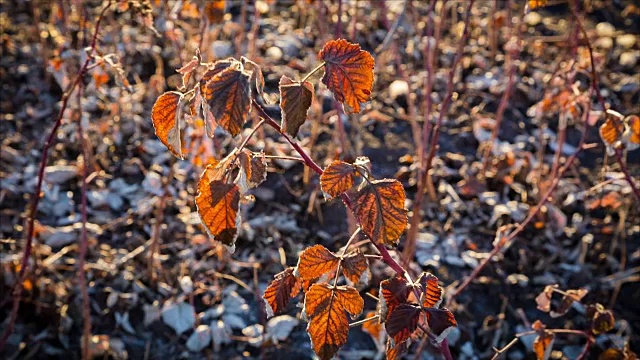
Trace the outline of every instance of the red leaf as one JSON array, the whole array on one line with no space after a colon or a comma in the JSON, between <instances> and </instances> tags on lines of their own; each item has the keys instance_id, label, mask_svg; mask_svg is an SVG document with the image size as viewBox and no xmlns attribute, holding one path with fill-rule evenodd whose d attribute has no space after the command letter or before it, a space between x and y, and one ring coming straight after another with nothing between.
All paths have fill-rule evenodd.
<instances>
[{"instance_id":1,"label":"red leaf","mask_svg":"<svg viewBox=\"0 0 640 360\"><path fill-rule=\"evenodd\" d=\"M160 140L169 150L173 155L180 159L184 159L184 155L182 147L183 133L181 132L180 115L179 107L182 96L179 92L172 91L166 92L158 97L152 109L151 117L156 135Z\"/></svg>"},{"instance_id":2,"label":"red leaf","mask_svg":"<svg viewBox=\"0 0 640 360\"><path fill-rule=\"evenodd\" d=\"M345 112L350 113L352 112L359 113L361 109L360 104L369 101L373 83L373 71L375 62L372 56L367 52L362 50L358 44L354 44L342 39L328 41L317 56L325 62L325 73L321 81L333 92L336 99L344 105Z\"/></svg>"},{"instance_id":3,"label":"red leaf","mask_svg":"<svg viewBox=\"0 0 640 360\"><path fill-rule=\"evenodd\" d=\"M410 285L406 279L402 277L397 276L383 281L380 284L378 309L380 314L380 322L384 322L389 314L398 306L407 302L408 294L409 296Z\"/></svg>"},{"instance_id":4,"label":"red leaf","mask_svg":"<svg viewBox=\"0 0 640 360\"><path fill-rule=\"evenodd\" d=\"M422 310L421 307L414 304L400 304L391 311L388 316L385 323L385 328L390 337L393 339L395 344L399 344L407 340L416 329L419 321Z\"/></svg>"},{"instance_id":5,"label":"red leaf","mask_svg":"<svg viewBox=\"0 0 640 360\"><path fill-rule=\"evenodd\" d=\"M307 81L303 83L293 81L289 78L283 75L280 80L279 86L280 94L280 104L282 115L282 120L281 129L294 138L297 134L299 129L306 120L308 111L312 103L314 92L313 84Z\"/></svg>"},{"instance_id":6,"label":"red leaf","mask_svg":"<svg viewBox=\"0 0 640 360\"><path fill-rule=\"evenodd\" d=\"M401 235L404 231L407 225L407 214L404 208L405 194L402 184L396 180L388 179L372 181L362 188L358 190L354 201L355 215L361 225L363 232L373 241L379 244L390 245L396 245Z\"/></svg>"},{"instance_id":7,"label":"red leaf","mask_svg":"<svg viewBox=\"0 0 640 360\"><path fill-rule=\"evenodd\" d=\"M354 180L356 172L354 165L352 165L342 161L336 160L326 167L320 177L321 189L332 197L336 197L352 188L354 184Z\"/></svg>"},{"instance_id":8,"label":"red leaf","mask_svg":"<svg viewBox=\"0 0 640 360\"><path fill-rule=\"evenodd\" d=\"M210 111L218 125L228 132L234 137L239 134L251 109L251 102L250 75L243 70L240 62L234 61L228 67L218 73L206 83L203 93L208 105Z\"/></svg>"},{"instance_id":9,"label":"red leaf","mask_svg":"<svg viewBox=\"0 0 640 360\"><path fill-rule=\"evenodd\" d=\"M284 311L292 298L293 298L299 293L301 286L300 280L294 276L294 267L289 267L282 272L275 275L273 280L266 289L263 297L268 305L267 310L269 317Z\"/></svg>"},{"instance_id":10,"label":"red leaf","mask_svg":"<svg viewBox=\"0 0 640 360\"><path fill-rule=\"evenodd\" d=\"M447 309L441 309L430 308L426 309L425 308L427 320L429 327L434 334L437 335L437 341L440 342L446 337L450 329L457 326L457 323L453 314Z\"/></svg>"}]
</instances>

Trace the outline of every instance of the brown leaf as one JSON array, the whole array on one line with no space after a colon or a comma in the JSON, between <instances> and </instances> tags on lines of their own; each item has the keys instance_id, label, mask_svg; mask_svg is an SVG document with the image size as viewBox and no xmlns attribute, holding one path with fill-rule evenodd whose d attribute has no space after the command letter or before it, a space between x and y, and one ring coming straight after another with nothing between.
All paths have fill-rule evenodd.
<instances>
[{"instance_id":1,"label":"brown leaf","mask_svg":"<svg viewBox=\"0 0 640 360\"><path fill-rule=\"evenodd\" d=\"M304 279L316 279L327 273L336 271L340 259L332 252L321 245L315 245L304 250L300 255L297 267L299 276Z\"/></svg>"},{"instance_id":2,"label":"brown leaf","mask_svg":"<svg viewBox=\"0 0 640 360\"><path fill-rule=\"evenodd\" d=\"M303 83L295 82L283 74L279 82L280 98L280 104L282 115L281 129L294 138L297 134L299 129L306 120L308 111L311 105L314 94L314 89L313 84L307 81Z\"/></svg>"},{"instance_id":3,"label":"brown leaf","mask_svg":"<svg viewBox=\"0 0 640 360\"><path fill-rule=\"evenodd\" d=\"M239 178L238 182L244 193L250 188L254 188L266 180L267 170L267 164L263 153L254 153L244 148L238 155L241 171L239 174Z\"/></svg>"},{"instance_id":4,"label":"brown leaf","mask_svg":"<svg viewBox=\"0 0 640 360\"><path fill-rule=\"evenodd\" d=\"M347 312L354 317L359 315L362 311L365 302L355 288L342 286L334 287L322 282L322 284L313 284L305 296L304 312L310 320L307 329L311 339L313 349L320 358L324 360L330 359L334 356L341 346L345 344L347 340L349 329L349 324L347 316Z\"/></svg>"},{"instance_id":5,"label":"brown leaf","mask_svg":"<svg viewBox=\"0 0 640 360\"><path fill-rule=\"evenodd\" d=\"M342 261L342 268L344 276L349 279L352 283L356 285L360 283L369 267L365 255L359 251L356 251L345 256Z\"/></svg>"},{"instance_id":6,"label":"brown leaf","mask_svg":"<svg viewBox=\"0 0 640 360\"><path fill-rule=\"evenodd\" d=\"M354 180L356 172L354 165L342 161L336 160L326 167L320 177L320 184L323 191L332 197L336 197L352 188L354 184Z\"/></svg>"},{"instance_id":7,"label":"brown leaf","mask_svg":"<svg viewBox=\"0 0 640 360\"><path fill-rule=\"evenodd\" d=\"M424 271L416 281L416 283L420 285L421 291L424 295L423 306L429 308L435 308L439 307L442 301L443 291L442 287L438 283L438 278L434 275L430 273L425 272Z\"/></svg>"},{"instance_id":8,"label":"brown leaf","mask_svg":"<svg viewBox=\"0 0 640 360\"><path fill-rule=\"evenodd\" d=\"M609 331L613 329L615 325L615 319L613 314L610 310L606 309L599 303L594 305L590 305L587 309L587 316L590 320L592 325L592 332L595 336Z\"/></svg>"},{"instance_id":9,"label":"brown leaf","mask_svg":"<svg viewBox=\"0 0 640 360\"><path fill-rule=\"evenodd\" d=\"M402 355L406 353L408 349L408 342L406 341L400 344L394 343L392 339L388 339L386 347L386 360L397 360L401 359Z\"/></svg>"},{"instance_id":10,"label":"brown leaf","mask_svg":"<svg viewBox=\"0 0 640 360\"><path fill-rule=\"evenodd\" d=\"M407 300L411 286L405 278L397 276L392 278L384 280L380 283L378 310L380 315L380 322L384 322L389 314L398 306L407 302Z\"/></svg>"},{"instance_id":11,"label":"brown leaf","mask_svg":"<svg viewBox=\"0 0 640 360\"><path fill-rule=\"evenodd\" d=\"M273 280L266 289L263 297L267 304L267 312L269 317L284 311L292 298L293 298L299 293L301 286L299 279L294 274L294 267L289 267L282 272L275 275Z\"/></svg>"},{"instance_id":12,"label":"brown leaf","mask_svg":"<svg viewBox=\"0 0 640 360\"><path fill-rule=\"evenodd\" d=\"M395 344L399 344L407 340L416 329L419 321L422 310L421 307L415 304L400 304L391 311L388 316L385 323L385 328L390 337L392 338Z\"/></svg>"},{"instance_id":13,"label":"brown leaf","mask_svg":"<svg viewBox=\"0 0 640 360\"><path fill-rule=\"evenodd\" d=\"M208 173L215 171L210 164L203 173L198 184L198 193L196 197L197 210L202 223L209 234L213 239L227 246L233 251L238 233L238 227L240 223L240 215L238 211L240 198L238 185L234 184L228 184L221 180L209 180L210 176L216 176Z\"/></svg>"},{"instance_id":14,"label":"brown leaf","mask_svg":"<svg viewBox=\"0 0 640 360\"><path fill-rule=\"evenodd\" d=\"M447 335L450 329L457 326L457 322L452 312L445 308L442 309L429 308L425 309L427 321L428 325L431 330L437 337L437 342L440 343Z\"/></svg>"},{"instance_id":15,"label":"brown leaf","mask_svg":"<svg viewBox=\"0 0 640 360\"><path fill-rule=\"evenodd\" d=\"M533 345L534 352L536 355L537 360L548 360L551 354L553 345L555 338L554 334L546 331L541 331L535 339Z\"/></svg>"},{"instance_id":16,"label":"brown leaf","mask_svg":"<svg viewBox=\"0 0 640 360\"><path fill-rule=\"evenodd\" d=\"M212 0L204 2L204 11L203 11L207 18L210 24L216 24L222 22L225 14L225 0Z\"/></svg>"},{"instance_id":17,"label":"brown leaf","mask_svg":"<svg viewBox=\"0 0 640 360\"><path fill-rule=\"evenodd\" d=\"M407 215L404 207L405 197L405 193L402 184L396 180L388 179L372 181L362 188L358 190L354 202L354 209L355 215L361 225L363 232L373 241L380 244L389 245L397 245L399 238L404 231L407 225Z\"/></svg>"},{"instance_id":18,"label":"brown leaf","mask_svg":"<svg viewBox=\"0 0 640 360\"><path fill-rule=\"evenodd\" d=\"M173 155L180 159L184 159L184 155L182 147L183 137L180 127L180 113L179 108L182 96L180 92L170 91L159 96L153 106L151 116L156 135L160 140L169 150Z\"/></svg>"},{"instance_id":19,"label":"brown leaf","mask_svg":"<svg viewBox=\"0 0 640 360\"><path fill-rule=\"evenodd\" d=\"M550 310L551 303L551 299L553 292L557 287L557 285L549 285L545 287L545 288L536 298L537 308L542 311L545 312L549 312Z\"/></svg>"},{"instance_id":20,"label":"brown leaf","mask_svg":"<svg viewBox=\"0 0 640 360\"><path fill-rule=\"evenodd\" d=\"M360 104L369 101L373 83L373 71L375 62L372 56L367 52L362 50L358 44L354 44L342 39L328 41L317 56L325 62L325 73L321 81L334 93L335 99L342 103L347 113L359 113L361 109Z\"/></svg>"},{"instance_id":21,"label":"brown leaf","mask_svg":"<svg viewBox=\"0 0 640 360\"><path fill-rule=\"evenodd\" d=\"M244 71L241 64L237 61L232 61L231 65L221 71L211 78L205 85L203 95L207 101L208 106L210 111L218 125L228 132L234 137L239 134L251 109L251 101L250 74Z\"/></svg>"},{"instance_id":22,"label":"brown leaf","mask_svg":"<svg viewBox=\"0 0 640 360\"><path fill-rule=\"evenodd\" d=\"M571 289L566 291L566 295L564 295L560 305L556 311L550 311L550 316L555 318L563 315L567 313L575 301L579 301L588 293L587 289Z\"/></svg>"}]
</instances>

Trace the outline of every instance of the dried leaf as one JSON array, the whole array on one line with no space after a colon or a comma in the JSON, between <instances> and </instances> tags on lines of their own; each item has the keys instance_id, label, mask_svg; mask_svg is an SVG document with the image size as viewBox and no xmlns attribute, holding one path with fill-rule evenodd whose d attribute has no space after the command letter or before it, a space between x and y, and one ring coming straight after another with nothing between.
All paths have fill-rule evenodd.
<instances>
[{"instance_id":1,"label":"dried leaf","mask_svg":"<svg viewBox=\"0 0 640 360\"><path fill-rule=\"evenodd\" d=\"M268 306L267 307L267 312L269 317L284 311L292 298L294 298L299 293L301 286L299 279L294 274L294 267L289 267L282 272L275 275L273 280L266 289L263 297Z\"/></svg>"},{"instance_id":2,"label":"dried leaf","mask_svg":"<svg viewBox=\"0 0 640 360\"><path fill-rule=\"evenodd\" d=\"M403 342L399 344L394 343L392 339L388 339L386 347L386 360L396 360L401 359L402 355L406 353L408 349L408 341Z\"/></svg>"},{"instance_id":3,"label":"dried leaf","mask_svg":"<svg viewBox=\"0 0 640 360\"><path fill-rule=\"evenodd\" d=\"M533 349L536 356L537 360L548 360L551 354L553 345L555 338L554 334L546 331L542 331L535 339L533 343Z\"/></svg>"},{"instance_id":4,"label":"dried leaf","mask_svg":"<svg viewBox=\"0 0 640 360\"><path fill-rule=\"evenodd\" d=\"M354 204L355 215L361 225L363 232L373 241L380 244L389 245L396 245L401 235L404 231L407 225L407 214L404 208L405 198L405 193L402 185L399 181L390 179L384 179L382 180L372 181L358 191L355 198Z\"/></svg>"},{"instance_id":5,"label":"dried leaf","mask_svg":"<svg viewBox=\"0 0 640 360\"><path fill-rule=\"evenodd\" d=\"M367 52L362 50L358 44L354 44L342 39L328 41L317 56L325 62L325 73L321 81L334 93L335 99L342 103L347 113L359 113L361 109L360 104L369 101L373 83L373 71L375 62L372 56Z\"/></svg>"},{"instance_id":6,"label":"dried leaf","mask_svg":"<svg viewBox=\"0 0 640 360\"><path fill-rule=\"evenodd\" d=\"M382 329L381 324L377 321L372 320L365 322L362 326L362 330L370 335L376 344L380 347L384 347L384 341L385 335ZM365 319L372 318L377 315L375 311L370 311L366 313Z\"/></svg>"},{"instance_id":7,"label":"dried leaf","mask_svg":"<svg viewBox=\"0 0 640 360\"><path fill-rule=\"evenodd\" d=\"M537 308L542 311L544 312L548 312L550 311L551 299L553 292L557 287L557 285L549 285L545 287L545 288L536 298Z\"/></svg>"},{"instance_id":8,"label":"dried leaf","mask_svg":"<svg viewBox=\"0 0 640 360\"><path fill-rule=\"evenodd\" d=\"M415 304L400 304L391 311L388 316L385 323L385 328L390 337L391 337L396 345L407 340L416 329L419 321L422 310L421 307Z\"/></svg>"},{"instance_id":9,"label":"dried leaf","mask_svg":"<svg viewBox=\"0 0 640 360\"><path fill-rule=\"evenodd\" d=\"M203 12L206 16L210 24L216 24L222 22L225 14L225 0L212 0L204 2L204 10Z\"/></svg>"},{"instance_id":10,"label":"dried leaf","mask_svg":"<svg viewBox=\"0 0 640 360\"><path fill-rule=\"evenodd\" d=\"M604 123L600 126L599 130L601 138L607 149L607 153L611 156L615 154L615 148L621 146L624 132L625 132L625 125L623 122L623 116L619 113L610 109L606 113L606 118Z\"/></svg>"},{"instance_id":11,"label":"dried leaf","mask_svg":"<svg viewBox=\"0 0 640 360\"><path fill-rule=\"evenodd\" d=\"M453 328L457 326L457 322L452 312L445 308L441 309L429 308L425 310L428 325L431 331L437 336L436 341L439 343L446 338L449 331Z\"/></svg>"},{"instance_id":12,"label":"dried leaf","mask_svg":"<svg viewBox=\"0 0 640 360\"><path fill-rule=\"evenodd\" d=\"M579 301L588 293L587 289L571 289L566 291L566 295L564 295L560 305L556 311L550 311L550 316L555 318L563 315L567 313L575 301Z\"/></svg>"},{"instance_id":13,"label":"dried leaf","mask_svg":"<svg viewBox=\"0 0 640 360\"><path fill-rule=\"evenodd\" d=\"M251 109L251 100L250 75L242 69L242 65L237 61L233 61L230 66L221 71L214 76L205 84L203 94L207 102L210 111L218 125L228 132L234 137L239 134Z\"/></svg>"},{"instance_id":14,"label":"dried leaf","mask_svg":"<svg viewBox=\"0 0 640 360\"><path fill-rule=\"evenodd\" d=\"M352 188L353 188L356 171L354 166L342 161L336 160L326 167L320 177L320 184L323 191L332 197L336 197Z\"/></svg>"},{"instance_id":15,"label":"dried leaf","mask_svg":"<svg viewBox=\"0 0 640 360\"><path fill-rule=\"evenodd\" d=\"M359 251L356 251L345 256L342 261L342 268L344 276L348 279L354 284L358 284L364 282L362 280L369 267L365 255Z\"/></svg>"},{"instance_id":16,"label":"dried leaf","mask_svg":"<svg viewBox=\"0 0 640 360\"><path fill-rule=\"evenodd\" d=\"M529 0L528 2L528 6L530 10L535 10L542 7L546 6L547 0Z\"/></svg>"},{"instance_id":17,"label":"dried leaf","mask_svg":"<svg viewBox=\"0 0 640 360\"><path fill-rule=\"evenodd\" d=\"M384 280L380 283L378 310L380 315L380 322L384 322L389 314L398 306L407 302L407 300L411 287L405 278L397 276L392 278Z\"/></svg>"},{"instance_id":18,"label":"dried leaf","mask_svg":"<svg viewBox=\"0 0 640 360\"><path fill-rule=\"evenodd\" d=\"M240 185L242 194L250 188L254 188L266 180L267 170L267 165L265 157L263 153L254 153L244 148L238 155L238 158L241 170L239 174L237 183Z\"/></svg>"},{"instance_id":19,"label":"dried leaf","mask_svg":"<svg viewBox=\"0 0 640 360\"><path fill-rule=\"evenodd\" d=\"M239 187L235 184L228 184L221 180L209 180L209 173L217 170L209 165L203 173L198 184L198 193L196 197L197 210L202 223L211 237L215 240L229 247L232 252L234 249L235 241L238 235L238 229L240 222L240 215L238 211L240 198Z\"/></svg>"},{"instance_id":20,"label":"dried leaf","mask_svg":"<svg viewBox=\"0 0 640 360\"><path fill-rule=\"evenodd\" d=\"M184 159L182 146L183 134L180 128L180 113L179 108L182 96L180 92L170 91L159 96L153 106L151 116L156 135L160 140L170 151L173 155L180 159Z\"/></svg>"},{"instance_id":21,"label":"dried leaf","mask_svg":"<svg viewBox=\"0 0 640 360\"><path fill-rule=\"evenodd\" d=\"M625 118L626 130L624 136L626 140L626 146L627 150L632 151L636 149L640 148L640 116L636 115L630 115Z\"/></svg>"},{"instance_id":22,"label":"dried leaf","mask_svg":"<svg viewBox=\"0 0 640 360\"><path fill-rule=\"evenodd\" d=\"M297 269L299 276L303 279L316 279L327 273L336 271L339 261L339 257L321 245L315 245L304 250L300 255Z\"/></svg>"},{"instance_id":23,"label":"dried leaf","mask_svg":"<svg viewBox=\"0 0 640 360\"><path fill-rule=\"evenodd\" d=\"M421 291L424 295L423 306L427 308L435 308L439 307L442 301L443 291L442 287L438 283L438 278L434 275L430 273L424 272L420 276L416 281L416 284L419 284L421 288Z\"/></svg>"},{"instance_id":24,"label":"dried leaf","mask_svg":"<svg viewBox=\"0 0 640 360\"><path fill-rule=\"evenodd\" d=\"M587 309L587 316L590 320L592 325L592 332L595 336L609 331L613 329L615 325L615 319L613 314L610 310L606 309L599 303L594 305L590 305Z\"/></svg>"},{"instance_id":25,"label":"dried leaf","mask_svg":"<svg viewBox=\"0 0 640 360\"><path fill-rule=\"evenodd\" d=\"M281 129L293 137L297 135L299 129L306 120L308 111L311 105L314 94L314 89L313 84L307 81L303 83L295 82L286 76L282 75L279 83L280 97L280 104L282 115L282 120Z\"/></svg>"},{"instance_id":26,"label":"dried leaf","mask_svg":"<svg viewBox=\"0 0 640 360\"><path fill-rule=\"evenodd\" d=\"M345 344L347 340L349 329L349 324L346 312L352 315L352 317L358 316L362 311L364 304L363 300L355 288L342 286L334 287L324 283L322 284L313 284L306 294L304 311L310 320L307 329L311 339L313 349L320 358L324 360L330 359L334 356L341 346Z\"/></svg>"}]
</instances>

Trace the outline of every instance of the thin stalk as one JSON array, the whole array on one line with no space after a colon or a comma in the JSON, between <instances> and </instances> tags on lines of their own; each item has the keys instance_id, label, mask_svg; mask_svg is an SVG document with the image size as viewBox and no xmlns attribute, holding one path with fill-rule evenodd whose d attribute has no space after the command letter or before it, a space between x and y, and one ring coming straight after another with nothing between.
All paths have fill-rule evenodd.
<instances>
[{"instance_id":1,"label":"thin stalk","mask_svg":"<svg viewBox=\"0 0 640 360\"><path fill-rule=\"evenodd\" d=\"M623 156L623 150L616 147L615 152L615 157L624 175L626 180L630 186L634 194L638 201L640 201L640 192L633 179L630 174Z\"/></svg>"},{"instance_id":2,"label":"thin stalk","mask_svg":"<svg viewBox=\"0 0 640 360\"><path fill-rule=\"evenodd\" d=\"M307 74L306 74L300 82L303 83L308 80L309 77L324 67L326 63L324 61L321 63L313 69Z\"/></svg>"},{"instance_id":3,"label":"thin stalk","mask_svg":"<svg viewBox=\"0 0 640 360\"><path fill-rule=\"evenodd\" d=\"M90 53L69 88L63 95L61 99L62 103L54 124L44 145L40 161L36 186L27 215L27 227L25 243L20 270L17 279L13 294L13 304L6 329L0 340L0 353L4 348L9 336L12 332L17 318L21 298L23 290L23 284L26 272L29 267L29 259L31 255L34 232L34 224L41 193L45 167L47 163L50 148L54 143L58 128L60 127L65 110L67 109L69 98L80 82L95 52L97 44L97 37L101 22L107 10L111 5L109 1L101 11L97 20L95 29L90 47Z\"/></svg>"}]
</instances>

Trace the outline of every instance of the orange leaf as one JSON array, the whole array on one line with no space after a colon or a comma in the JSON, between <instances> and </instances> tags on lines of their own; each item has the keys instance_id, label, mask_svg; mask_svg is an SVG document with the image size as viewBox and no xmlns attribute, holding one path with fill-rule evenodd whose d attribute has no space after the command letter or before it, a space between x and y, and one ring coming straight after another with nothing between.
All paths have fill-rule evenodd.
<instances>
[{"instance_id":1,"label":"orange leaf","mask_svg":"<svg viewBox=\"0 0 640 360\"><path fill-rule=\"evenodd\" d=\"M184 159L184 155L182 151L182 138L183 134L180 130L180 113L179 108L182 96L179 92L172 91L166 92L158 97L152 109L151 117L156 135L160 140L169 150L172 154L180 159Z\"/></svg>"},{"instance_id":2,"label":"orange leaf","mask_svg":"<svg viewBox=\"0 0 640 360\"><path fill-rule=\"evenodd\" d=\"M547 285L543 291L536 297L537 308L542 311L545 312L549 312L550 310L551 302L551 298L555 288L557 288L557 285Z\"/></svg>"},{"instance_id":3,"label":"orange leaf","mask_svg":"<svg viewBox=\"0 0 640 360\"><path fill-rule=\"evenodd\" d=\"M421 286L421 291L424 295L423 306L429 308L437 308L441 304L442 300L443 290L438 283L438 278L434 275L430 273L423 272L417 280L416 283Z\"/></svg>"},{"instance_id":4,"label":"orange leaf","mask_svg":"<svg viewBox=\"0 0 640 360\"><path fill-rule=\"evenodd\" d=\"M341 346L345 344L347 340L349 329L349 324L346 312L352 315L352 317L358 316L362 311L364 302L357 290L351 287L342 286L334 287L322 282L322 284L313 284L305 296L305 306L304 311L310 320L307 329L311 339L313 349L320 358L324 360L330 359L334 356Z\"/></svg>"},{"instance_id":5,"label":"orange leaf","mask_svg":"<svg viewBox=\"0 0 640 360\"><path fill-rule=\"evenodd\" d=\"M358 44L354 44L342 39L328 41L317 56L325 62L325 72L322 81L334 95L337 100L342 103L347 113L355 112L359 113L361 109L360 104L369 101L373 83L373 71L375 62L372 56L367 52L362 50Z\"/></svg>"},{"instance_id":6,"label":"orange leaf","mask_svg":"<svg viewBox=\"0 0 640 360\"><path fill-rule=\"evenodd\" d=\"M627 130L625 133L627 140L627 148L630 152L640 147L640 116L636 115L631 115L627 117L626 116L625 121L627 125Z\"/></svg>"},{"instance_id":7,"label":"orange leaf","mask_svg":"<svg viewBox=\"0 0 640 360\"><path fill-rule=\"evenodd\" d=\"M254 188L266 180L267 168L266 160L263 153L254 153L244 148L238 155L238 159L242 170L239 174L238 184L239 184L243 193L247 191L250 188Z\"/></svg>"},{"instance_id":8,"label":"orange leaf","mask_svg":"<svg viewBox=\"0 0 640 360\"><path fill-rule=\"evenodd\" d=\"M366 278L368 267L368 263L365 256L359 250L344 257L342 261L342 267L344 276L349 279L352 283L356 284L367 282L362 278Z\"/></svg>"},{"instance_id":9,"label":"orange leaf","mask_svg":"<svg viewBox=\"0 0 640 360\"><path fill-rule=\"evenodd\" d=\"M352 188L354 184L355 173L356 171L354 166L342 161L336 160L326 167L320 177L321 189L332 197L336 197Z\"/></svg>"},{"instance_id":10,"label":"orange leaf","mask_svg":"<svg viewBox=\"0 0 640 360\"><path fill-rule=\"evenodd\" d=\"M536 355L537 360L548 360L551 354L552 350L553 343L555 338L553 334L543 330L539 334L535 339L533 345L534 352Z\"/></svg>"},{"instance_id":11,"label":"orange leaf","mask_svg":"<svg viewBox=\"0 0 640 360\"><path fill-rule=\"evenodd\" d=\"M202 175L198 184L198 193L196 197L197 210L202 223L211 237L215 240L229 247L232 253L235 246L235 240L238 234L238 228L240 221L240 215L238 211L240 198L239 189L238 185L234 184L228 184L221 180L210 180L210 177L217 177L216 173L210 174L217 170L212 165L208 165Z\"/></svg>"},{"instance_id":12,"label":"orange leaf","mask_svg":"<svg viewBox=\"0 0 640 360\"><path fill-rule=\"evenodd\" d=\"M372 320L365 322L362 326L362 330L367 333L371 336L373 340L377 345L384 346L384 340L385 336L382 330L381 324L377 321ZM365 319L369 319L377 315L375 311L369 311L365 317Z\"/></svg>"},{"instance_id":13,"label":"orange leaf","mask_svg":"<svg viewBox=\"0 0 640 360\"><path fill-rule=\"evenodd\" d=\"M354 204L355 215L361 225L363 232L373 241L380 244L389 245L396 245L407 224L407 216L405 208L404 210L405 193L402 185L399 181L390 179L384 179L382 180L372 181L358 191L355 198Z\"/></svg>"},{"instance_id":14,"label":"orange leaf","mask_svg":"<svg viewBox=\"0 0 640 360\"><path fill-rule=\"evenodd\" d=\"M425 311L428 325L431 331L438 337L436 339L439 344L446 337L450 329L457 326L457 323L453 314L448 309L444 308L443 309L427 308Z\"/></svg>"},{"instance_id":15,"label":"orange leaf","mask_svg":"<svg viewBox=\"0 0 640 360\"><path fill-rule=\"evenodd\" d=\"M533 10L546 6L547 0L529 0L528 3L529 9Z\"/></svg>"},{"instance_id":16,"label":"orange leaf","mask_svg":"<svg viewBox=\"0 0 640 360\"><path fill-rule=\"evenodd\" d=\"M421 311L422 311L421 307L414 304L400 304L391 311L388 316L385 323L385 328L390 337L392 338L395 344L399 344L407 340L416 329L420 318Z\"/></svg>"},{"instance_id":17,"label":"orange leaf","mask_svg":"<svg viewBox=\"0 0 640 360\"><path fill-rule=\"evenodd\" d=\"M242 69L242 64L237 61L233 61L229 66L212 77L206 84L203 93L210 111L218 125L228 132L234 137L239 134L251 109L251 100L250 75Z\"/></svg>"},{"instance_id":18,"label":"orange leaf","mask_svg":"<svg viewBox=\"0 0 640 360\"><path fill-rule=\"evenodd\" d=\"M380 315L380 322L386 321L387 315L391 313L398 306L407 302L408 294L409 296L410 285L405 278L397 276L392 278L384 280L380 283L379 299L378 308Z\"/></svg>"},{"instance_id":19,"label":"orange leaf","mask_svg":"<svg viewBox=\"0 0 640 360\"><path fill-rule=\"evenodd\" d=\"M299 276L303 279L316 279L327 273L336 271L340 259L332 252L321 245L315 245L304 250L300 255L297 267Z\"/></svg>"},{"instance_id":20,"label":"orange leaf","mask_svg":"<svg viewBox=\"0 0 640 360\"><path fill-rule=\"evenodd\" d=\"M400 359L403 354L407 352L408 348L408 342L406 341L400 344L394 343L392 339L388 339L386 349L386 360L396 360Z\"/></svg>"},{"instance_id":21,"label":"orange leaf","mask_svg":"<svg viewBox=\"0 0 640 360\"><path fill-rule=\"evenodd\" d=\"M561 316L567 313L570 309L574 301L580 301L588 292L588 290L583 288L584 289L571 289L566 291L563 297L560 305L556 311L550 311L550 316L554 318Z\"/></svg>"},{"instance_id":22,"label":"orange leaf","mask_svg":"<svg viewBox=\"0 0 640 360\"><path fill-rule=\"evenodd\" d=\"M204 13L209 21L210 24L214 24L219 23L223 20L225 13L225 0L211 0L204 3Z\"/></svg>"},{"instance_id":23,"label":"orange leaf","mask_svg":"<svg viewBox=\"0 0 640 360\"><path fill-rule=\"evenodd\" d=\"M299 293L301 286L299 279L294 276L294 267L289 267L282 272L275 275L273 280L266 289L263 297L267 304L267 311L269 317L284 311L292 298L293 298Z\"/></svg>"},{"instance_id":24,"label":"orange leaf","mask_svg":"<svg viewBox=\"0 0 640 360\"><path fill-rule=\"evenodd\" d=\"M308 111L311 105L314 93L314 89L313 84L307 81L303 83L295 82L283 74L279 82L280 98L280 104L282 115L282 120L281 129L294 138L297 134L299 129L306 120Z\"/></svg>"},{"instance_id":25,"label":"orange leaf","mask_svg":"<svg viewBox=\"0 0 640 360\"><path fill-rule=\"evenodd\" d=\"M606 147L608 155L615 155L615 148L620 145L625 129L625 125L623 122L623 116L619 113L610 109L606 113L605 122L600 126L599 130L601 138Z\"/></svg>"}]
</instances>

